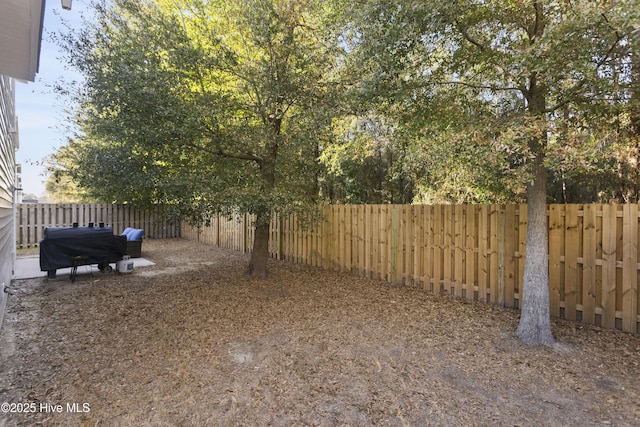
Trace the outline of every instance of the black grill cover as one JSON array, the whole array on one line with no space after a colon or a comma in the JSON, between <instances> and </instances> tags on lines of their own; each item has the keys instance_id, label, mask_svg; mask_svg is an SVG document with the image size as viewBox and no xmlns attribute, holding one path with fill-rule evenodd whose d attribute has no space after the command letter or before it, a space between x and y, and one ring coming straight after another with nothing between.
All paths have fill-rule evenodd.
<instances>
[{"instance_id":1,"label":"black grill cover","mask_svg":"<svg viewBox=\"0 0 640 427\"><path fill-rule=\"evenodd\" d=\"M40 243L40 265L41 271L53 271L60 268L73 267L73 257L81 256L86 257L77 265L102 264L107 264L120 261L125 253L126 247L126 237L113 235L111 227L49 227L44 230L44 238Z\"/></svg>"}]
</instances>

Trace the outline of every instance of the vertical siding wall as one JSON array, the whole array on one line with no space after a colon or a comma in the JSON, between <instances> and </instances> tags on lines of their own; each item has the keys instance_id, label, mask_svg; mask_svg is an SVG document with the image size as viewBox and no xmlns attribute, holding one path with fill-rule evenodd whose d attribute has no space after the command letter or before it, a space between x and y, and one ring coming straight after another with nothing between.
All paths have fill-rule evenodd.
<instances>
[{"instance_id":1,"label":"vertical siding wall","mask_svg":"<svg viewBox=\"0 0 640 427\"><path fill-rule=\"evenodd\" d=\"M159 206L152 210L138 209L130 205L114 204L19 204L16 209L15 225L16 231L16 244L18 248L23 248L37 245L43 237L45 227L71 227L75 222L82 226L86 226L91 222L97 226L100 222L111 227L115 234L120 234L125 228L130 227L144 229L146 238L164 238L181 237L181 225L179 221L173 221L167 218L163 207Z\"/></svg>"},{"instance_id":2,"label":"vertical siding wall","mask_svg":"<svg viewBox=\"0 0 640 427\"><path fill-rule=\"evenodd\" d=\"M4 286L8 286L12 276L15 254L13 227L14 190L16 175L15 152L15 113L14 109L15 91L15 84L13 79L0 75L0 325L2 318L5 301Z\"/></svg>"},{"instance_id":3,"label":"vertical siding wall","mask_svg":"<svg viewBox=\"0 0 640 427\"><path fill-rule=\"evenodd\" d=\"M385 280L391 283L420 287L430 291L450 294L457 297L483 301L501 306L518 308L522 286L526 248L527 205L448 205L444 206L404 205L340 205L324 208L323 219L310 228L302 229L295 217L272 219L270 249L273 258ZM550 205L548 209L549 241L550 306L553 316L638 333L640 321L639 310L638 205ZM183 226L183 237L236 250L251 251L253 241L250 216L239 216L231 219L215 218L210 227Z\"/></svg>"}]
</instances>

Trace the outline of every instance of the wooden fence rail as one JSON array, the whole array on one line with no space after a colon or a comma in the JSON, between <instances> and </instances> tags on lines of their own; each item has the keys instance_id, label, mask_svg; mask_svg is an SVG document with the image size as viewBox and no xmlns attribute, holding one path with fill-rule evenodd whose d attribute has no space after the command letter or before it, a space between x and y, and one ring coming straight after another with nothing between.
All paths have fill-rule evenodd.
<instances>
[{"instance_id":1,"label":"wooden fence rail","mask_svg":"<svg viewBox=\"0 0 640 427\"><path fill-rule=\"evenodd\" d=\"M509 307L519 308L526 248L527 211L525 205L336 205L323 208L323 220L303 229L296 217L272 218L270 252L276 258L385 280L391 283L422 287L428 290ZM550 304L553 316L638 333L640 321L639 310L638 205L548 205L549 246ZM209 227L193 227L183 224L183 237L237 250L250 251L253 243L252 218L243 215L232 219L222 217L214 218Z\"/></svg>"},{"instance_id":2,"label":"wooden fence rail","mask_svg":"<svg viewBox=\"0 0 640 427\"><path fill-rule=\"evenodd\" d=\"M114 204L33 204L25 203L17 205L15 222L16 230L16 248L23 248L37 246L42 239L45 228L54 226L71 227L75 222L82 226L86 226L90 223L98 224L102 223L113 228L114 233L119 234L127 227L141 228L145 230L145 238L162 238L181 237L181 222L167 218L164 207L159 206L151 210L138 209L130 205Z\"/></svg>"}]
</instances>

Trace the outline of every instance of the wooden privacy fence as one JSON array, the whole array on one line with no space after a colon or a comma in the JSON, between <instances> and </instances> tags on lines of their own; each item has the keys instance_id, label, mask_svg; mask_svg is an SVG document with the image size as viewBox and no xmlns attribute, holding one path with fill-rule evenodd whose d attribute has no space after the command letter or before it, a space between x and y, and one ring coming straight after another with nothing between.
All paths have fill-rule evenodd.
<instances>
[{"instance_id":1,"label":"wooden privacy fence","mask_svg":"<svg viewBox=\"0 0 640 427\"><path fill-rule=\"evenodd\" d=\"M391 283L411 285L464 298L484 301L506 307L518 308L522 288L526 243L527 205L334 205L322 209L323 219L309 228L302 228L296 217L272 218L270 252L274 258L386 280ZM548 205L550 302L552 316L638 333L640 320L639 312L638 205L574 205ZM252 218L241 215L233 219L214 217L209 227L193 227L183 224L183 237L236 250L250 251L253 243Z\"/></svg>"},{"instance_id":2,"label":"wooden privacy fence","mask_svg":"<svg viewBox=\"0 0 640 427\"><path fill-rule=\"evenodd\" d=\"M82 226L88 226L90 222L98 226L100 222L111 227L115 234L119 234L127 227L139 228L144 229L146 238L162 238L181 237L181 223L167 218L166 210L162 205L150 210L138 209L130 205L118 204L33 204L25 203L17 205L15 222L16 230L16 248L23 248L38 245L42 239L45 227L71 227L75 222Z\"/></svg>"}]
</instances>

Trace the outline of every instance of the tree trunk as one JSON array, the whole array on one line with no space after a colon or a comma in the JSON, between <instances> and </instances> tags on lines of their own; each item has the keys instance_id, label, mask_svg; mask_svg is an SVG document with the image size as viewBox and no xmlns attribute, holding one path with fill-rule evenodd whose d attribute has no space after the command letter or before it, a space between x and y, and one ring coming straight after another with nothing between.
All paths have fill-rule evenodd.
<instances>
[{"instance_id":1,"label":"tree trunk","mask_svg":"<svg viewBox=\"0 0 640 427\"><path fill-rule=\"evenodd\" d=\"M251 276L262 279L267 279L267 265L269 254L269 237L271 214L271 207L269 202L260 206L257 210L255 224L254 243L251 258L246 273ZM275 187L276 177L276 161L278 153L280 127L282 122L280 118L275 118L269 121L272 127L274 134L273 138L267 142L263 159L259 164L260 172L262 179L261 189L265 193L270 195Z\"/></svg>"},{"instance_id":2,"label":"tree trunk","mask_svg":"<svg viewBox=\"0 0 640 427\"><path fill-rule=\"evenodd\" d=\"M530 152L535 156L532 165L532 176L529 180L527 187L528 220L526 242L526 253L523 284L520 290L521 298L521 318L516 334L526 345L551 345L555 342L551 329L549 299L548 246L548 228L546 210L546 198L547 194L546 181L547 176L544 162L547 145L547 134L544 113L546 109L546 87L538 81L537 73L533 72L530 77L528 90L525 94L528 105L528 110L533 120L540 120L540 135L532 138L528 142ZM544 28L543 18L538 14L536 20L536 27L532 34L541 35ZM537 1L535 2L537 14L542 12Z\"/></svg>"},{"instance_id":3,"label":"tree trunk","mask_svg":"<svg viewBox=\"0 0 640 427\"><path fill-rule=\"evenodd\" d=\"M270 219L270 213L258 213L256 220L256 222L253 249L248 267L246 273L251 276L262 279L267 279L267 265L269 254L269 241Z\"/></svg>"},{"instance_id":4,"label":"tree trunk","mask_svg":"<svg viewBox=\"0 0 640 427\"><path fill-rule=\"evenodd\" d=\"M526 345L551 345L555 342L551 329L550 319L549 298L548 249L548 230L546 210L546 171L543 163L544 155L542 151L536 155L534 181L529 183L527 190L528 214L528 223L526 241L526 254L523 285L521 291L521 318L516 334Z\"/></svg>"}]
</instances>

